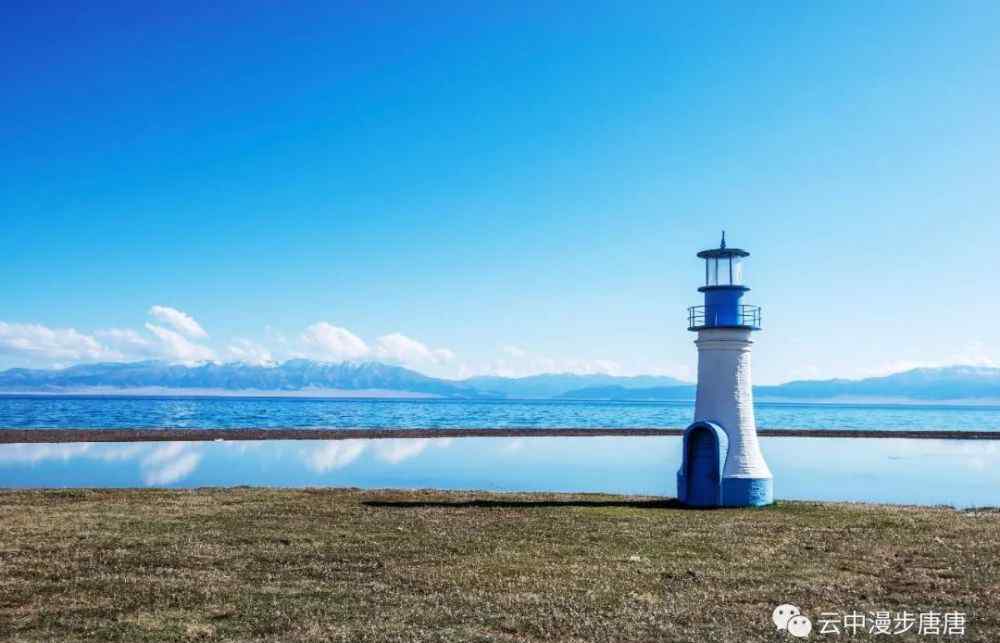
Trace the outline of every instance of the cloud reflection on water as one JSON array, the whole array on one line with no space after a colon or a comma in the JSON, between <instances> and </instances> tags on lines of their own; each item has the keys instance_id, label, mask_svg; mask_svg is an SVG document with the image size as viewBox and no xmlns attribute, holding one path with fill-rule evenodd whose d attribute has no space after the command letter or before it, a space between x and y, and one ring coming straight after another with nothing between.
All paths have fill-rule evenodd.
<instances>
[{"instance_id":1,"label":"cloud reflection on water","mask_svg":"<svg viewBox=\"0 0 1000 643\"><path fill-rule=\"evenodd\" d=\"M13 444L0 446L0 463L22 463L36 465L49 461L65 462L82 459L107 462L139 461L142 481L148 486L165 485L180 481L195 471L202 459L201 447L195 443L183 442L173 442L162 445L155 445L147 443L123 444L81 443L51 444Z\"/></svg>"},{"instance_id":2,"label":"cloud reflection on water","mask_svg":"<svg viewBox=\"0 0 1000 643\"><path fill-rule=\"evenodd\" d=\"M47 487L226 486L233 485L300 486L333 485L337 486L545 491L599 492L673 495L681 445L679 438L584 437L580 438L494 438L223 442L14 444L0 445L0 487ZM982 441L872 439L764 438L761 446L775 476L775 496L781 499L834 500L927 504L1000 505L1000 442Z\"/></svg>"},{"instance_id":3,"label":"cloud reflection on water","mask_svg":"<svg viewBox=\"0 0 1000 643\"><path fill-rule=\"evenodd\" d=\"M317 473L324 473L347 466L356 460L366 448L366 440L342 440L340 441L327 441L302 449L302 454L308 468Z\"/></svg>"},{"instance_id":4,"label":"cloud reflection on water","mask_svg":"<svg viewBox=\"0 0 1000 643\"><path fill-rule=\"evenodd\" d=\"M202 459L201 448L190 443L180 442L173 442L162 446L155 447L142 461L141 465L143 482L148 486L165 485L180 481L195 471Z\"/></svg>"},{"instance_id":5,"label":"cloud reflection on water","mask_svg":"<svg viewBox=\"0 0 1000 643\"><path fill-rule=\"evenodd\" d=\"M131 459L141 452L146 445L132 444L110 445L87 443L43 444L12 444L0 446L0 463L6 462L15 463L37 463L49 460L66 461L83 457L105 461L114 461Z\"/></svg>"},{"instance_id":6,"label":"cloud reflection on water","mask_svg":"<svg viewBox=\"0 0 1000 643\"><path fill-rule=\"evenodd\" d=\"M354 462L369 448L378 460L395 465L420 455L430 446L446 448L452 444L452 438L416 439L403 438L395 439L363 440L364 439L323 441L317 444L310 444L301 449L301 454L308 468L317 473L324 473L346 467Z\"/></svg>"},{"instance_id":7,"label":"cloud reflection on water","mask_svg":"<svg viewBox=\"0 0 1000 643\"><path fill-rule=\"evenodd\" d=\"M37 463L48 460L68 460L81 457L89 452L92 445L72 443L70 444L16 444L4 445L0 450L0 463Z\"/></svg>"}]
</instances>

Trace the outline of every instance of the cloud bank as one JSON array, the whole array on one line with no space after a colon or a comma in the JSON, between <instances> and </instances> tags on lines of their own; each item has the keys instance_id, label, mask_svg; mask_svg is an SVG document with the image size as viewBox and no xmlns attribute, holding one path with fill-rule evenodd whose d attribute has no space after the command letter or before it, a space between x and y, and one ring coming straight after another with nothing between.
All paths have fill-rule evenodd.
<instances>
[{"instance_id":1,"label":"cloud bank","mask_svg":"<svg viewBox=\"0 0 1000 643\"><path fill-rule=\"evenodd\" d=\"M32 358L53 361L84 361L117 360L124 358L124 355L99 342L95 337L81 333L72 328L55 329L39 324L12 324L0 321L0 352Z\"/></svg>"},{"instance_id":2,"label":"cloud bank","mask_svg":"<svg viewBox=\"0 0 1000 643\"><path fill-rule=\"evenodd\" d=\"M324 321L313 324L306 328L301 337L310 355L331 361L345 361L361 359L369 355L371 350L363 340L346 329Z\"/></svg>"},{"instance_id":3,"label":"cloud bank","mask_svg":"<svg viewBox=\"0 0 1000 643\"><path fill-rule=\"evenodd\" d=\"M324 321L318 321L308 326L297 336L287 337L267 325L264 342L242 337L234 338L215 347L208 344L209 335L193 316L184 311L163 305L154 305L148 309L149 320L139 329L112 327L85 333L72 328L51 328L42 324L0 323L0 354L17 359L27 366L62 367L77 363L105 361L133 361L153 359L189 365L207 362L241 362L254 365L270 365L286 359L299 357L332 362L374 360L416 369L439 369L456 364L457 357L451 349L434 348L399 331L379 336L371 344L346 328Z\"/></svg>"},{"instance_id":4,"label":"cloud bank","mask_svg":"<svg viewBox=\"0 0 1000 643\"><path fill-rule=\"evenodd\" d=\"M207 333L193 317L181 311L163 306L153 306L149 311L150 316L162 321L173 328L148 322L144 324L145 333L133 329L113 328L101 329L89 334L70 328L53 328L40 324L25 324L0 322L0 353L22 359L33 365L62 366L71 363L110 361L134 361L144 359L157 359L188 364L219 359L216 351L205 345L192 341L194 337L207 338Z\"/></svg>"}]
</instances>

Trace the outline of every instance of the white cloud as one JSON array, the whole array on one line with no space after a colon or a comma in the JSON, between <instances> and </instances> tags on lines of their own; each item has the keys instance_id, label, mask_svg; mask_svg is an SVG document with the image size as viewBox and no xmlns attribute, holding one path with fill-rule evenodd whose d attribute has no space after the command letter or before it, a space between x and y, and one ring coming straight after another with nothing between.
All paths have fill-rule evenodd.
<instances>
[{"instance_id":1,"label":"white cloud","mask_svg":"<svg viewBox=\"0 0 1000 643\"><path fill-rule=\"evenodd\" d=\"M370 351L368 345L361 339L346 329L332 325L327 322L318 322L309 326L302 335L302 340L314 355L334 361L354 360L366 357Z\"/></svg>"},{"instance_id":2,"label":"white cloud","mask_svg":"<svg viewBox=\"0 0 1000 643\"><path fill-rule=\"evenodd\" d=\"M45 360L95 361L102 360L118 360L123 358L122 354L105 346L92 336L81 333L72 328L55 329L39 324L12 324L0 321L0 352L10 354Z\"/></svg>"},{"instance_id":3,"label":"white cloud","mask_svg":"<svg viewBox=\"0 0 1000 643\"><path fill-rule=\"evenodd\" d=\"M577 359L555 358L535 353L517 344L501 345L495 359L481 362L460 362L452 349L433 347L398 331L375 338L371 344L347 329L322 320L310 325L297 337L284 335L269 326L265 327L267 340L263 343L239 337L212 346L191 338L208 335L192 317L181 311L163 306L153 306L148 313L165 323L146 322L143 330L108 328L87 335L72 329L52 329L36 324L8 324L0 321L0 353L28 356L49 366L99 360L122 361L153 358L188 364L223 359L257 365L274 364L289 357L302 357L336 362L369 359L406 366L432 376L461 378L486 374L519 377L545 373L606 374L624 376L636 374L667 375L691 380L691 366L652 366L648 363L631 362L627 365L610 359Z\"/></svg>"},{"instance_id":4,"label":"white cloud","mask_svg":"<svg viewBox=\"0 0 1000 643\"><path fill-rule=\"evenodd\" d=\"M525 349L514 345L509 345L501 348L502 355L482 369L467 369L478 374L487 374L505 377L521 377L545 373L601 374L622 375L625 369L617 362L605 359L587 360L572 359L562 360L531 353Z\"/></svg>"},{"instance_id":5,"label":"white cloud","mask_svg":"<svg viewBox=\"0 0 1000 643\"><path fill-rule=\"evenodd\" d=\"M510 357L517 359L523 358L527 356L527 351L520 347L512 345L507 345L502 348L502 352Z\"/></svg>"},{"instance_id":6,"label":"white cloud","mask_svg":"<svg viewBox=\"0 0 1000 643\"><path fill-rule=\"evenodd\" d=\"M373 353L375 358L383 361L394 362L411 366L437 365L446 363L455 359L455 354L447 349L431 349L423 343L396 332L377 338Z\"/></svg>"},{"instance_id":7,"label":"white cloud","mask_svg":"<svg viewBox=\"0 0 1000 643\"><path fill-rule=\"evenodd\" d=\"M151 321L144 324L145 332L124 328L105 328L88 335L72 329L53 329L37 324L11 324L0 321L0 353L28 357L30 361L39 361L50 367L97 360L122 361L153 358L188 364L225 359L257 365L275 364L276 357L269 346L244 338L234 338L218 349L197 341L191 337L207 335L194 319L179 310L155 305L149 311L151 315L168 323L160 324ZM298 356L331 361L374 359L425 370L453 368L456 358L454 352L445 348L433 349L421 342L398 332L380 336L372 346L350 331L321 320L307 327L300 337L299 350L292 350L292 343L284 336L268 327L268 344L279 344L283 356Z\"/></svg>"},{"instance_id":8,"label":"white cloud","mask_svg":"<svg viewBox=\"0 0 1000 643\"><path fill-rule=\"evenodd\" d=\"M158 305L154 305L149 309L149 314L161 322L173 327L177 331L191 338L205 338L209 335L194 318L182 311L169 307Z\"/></svg>"},{"instance_id":9,"label":"white cloud","mask_svg":"<svg viewBox=\"0 0 1000 643\"><path fill-rule=\"evenodd\" d=\"M626 376L643 375L666 376L689 381L693 379L693 370L689 365L675 364L651 364L647 361L634 361L626 365L619 361L607 359L576 359L556 358L531 352L519 345L505 345L499 348L500 355L492 361L478 364L461 364L458 369L460 379L480 375L491 375L514 378L551 373L561 374Z\"/></svg>"},{"instance_id":10,"label":"white cloud","mask_svg":"<svg viewBox=\"0 0 1000 643\"><path fill-rule=\"evenodd\" d=\"M288 340L284 333L276 330L270 325L265 325L265 331L269 339L273 340L279 344L284 345L288 344Z\"/></svg>"},{"instance_id":11,"label":"white cloud","mask_svg":"<svg viewBox=\"0 0 1000 643\"><path fill-rule=\"evenodd\" d=\"M156 346L151 340L132 329L126 329L110 328L112 329L99 330L95 332L95 336L101 339L108 345L120 352L125 358L134 357L148 357L157 354Z\"/></svg>"},{"instance_id":12,"label":"white cloud","mask_svg":"<svg viewBox=\"0 0 1000 643\"><path fill-rule=\"evenodd\" d=\"M119 352L123 359L157 358L186 363L193 363L217 359L215 353L210 347L193 342L176 331L147 322L145 327L154 337L149 337L130 329L115 328L98 331L94 334ZM249 351L249 347L243 350Z\"/></svg>"},{"instance_id":13,"label":"white cloud","mask_svg":"<svg viewBox=\"0 0 1000 643\"><path fill-rule=\"evenodd\" d=\"M194 343L178 333L147 322L144 326L160 340L159 351L162 355L172 360L187 363L192 363L206 361L214 361L216 357L213 350L205 346Z\"/></svg>"},{"instance_id":14,"label":"white cloud","mask_svg":"<svg viewBox=\"0 0 1000 643\"><path fill-rule=\"evenodd\" d=\"M102 338L109 343L114 343L125 346L140 347L148 347L152 343L133 329L123 329L113 328L95 331L95 335Z\"/></svg>"},{"instance_id":15,"label":"white cloud","mask_svg":"<svg viewBox=\"0 0 1000 643\"><path fill-rule=\"evenodd\" d=\"M696 370L692 365L682 364L661 364L648 368L642 368L634 370L633 374L640 375L668 376L685 381L692 382L696 381Z\"/></svg>"},{"instance_id":16,"label":"white cloud","mask_svg":"<svg viewBox=\"0 0 1000 643\"><path fill-rule=\"evenodd\" d=\"M437 349L434 349L432 352L437 363L445 363L454 361L456 358L456 354L451 350L444 348Z\"/></svg>"},{"instance_id":17,"label":"white cloud","mask_svg":"<svg viewBox=\"0 0 1000 643\"><path fill-rule=\"evenodd\" d=\"M432 349L424 343L397 332L378 337L372 346L346 328L335 326L325 321L321 321L308 326L300 337L304 350L292 354L331 361L342 361L370 359L424 369L444 366L454 362L456 358L454 351L444 348Z\"/></svg>"},{"instance_id":18,"label":"white cloud","mask_svg":"<svg viewBox=\"0 0 1000 643\"><path fill-rule=\"evenodd\" d=\"M266 347L246 339L236 338L227 348L228 355L233 359L247 364L258 365L267 365L274 364L274 360L272 354Z\"/></svg>"}]
</instances>

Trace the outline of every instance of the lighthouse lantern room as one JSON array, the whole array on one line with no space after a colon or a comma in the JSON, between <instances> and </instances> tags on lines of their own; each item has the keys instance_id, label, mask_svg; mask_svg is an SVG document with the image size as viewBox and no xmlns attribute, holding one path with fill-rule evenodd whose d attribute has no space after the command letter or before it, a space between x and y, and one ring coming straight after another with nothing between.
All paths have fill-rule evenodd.
<instances>
[{"instance_id":1,"label":"lighthouse lantern room","mask_svg":"<svg viewBox=\"0 0 1000 643\"><path fill-rule=\"evenodd\" d=\"M749 288L743 284L743 263L750 253L736 248L727 248L724 233L719 247L700 252L696 255L705 261L705 285L699 288L704 297L703 305L689 308L688 329L698 334L695 343L698 349L698 378L694 422L684 431L682 464L677 476L679 501L690 506L759 506L773 503L773 478L759 447L753 408L751 374L751 333L761 329L760 308L741 302Z\"/></svg>"}]
</instances>

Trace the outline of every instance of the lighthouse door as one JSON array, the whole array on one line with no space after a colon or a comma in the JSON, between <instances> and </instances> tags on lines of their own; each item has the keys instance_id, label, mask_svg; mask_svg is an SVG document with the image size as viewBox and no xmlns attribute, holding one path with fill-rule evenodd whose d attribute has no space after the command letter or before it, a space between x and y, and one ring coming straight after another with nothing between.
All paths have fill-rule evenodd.
<instances>
[{"instance_id":1,"label":"lighthouse door","mask_svg":"<svg viewBox=\"0 0 1000 643\"><path fill-rule=\"evenodd\" d=\"M718 502L719 474L719 458L718 447L715 437L707 427L702 426L694 429L689 435L688 444L687 503L696 506L715 506Z\"/></svg>"}]
</instances>

